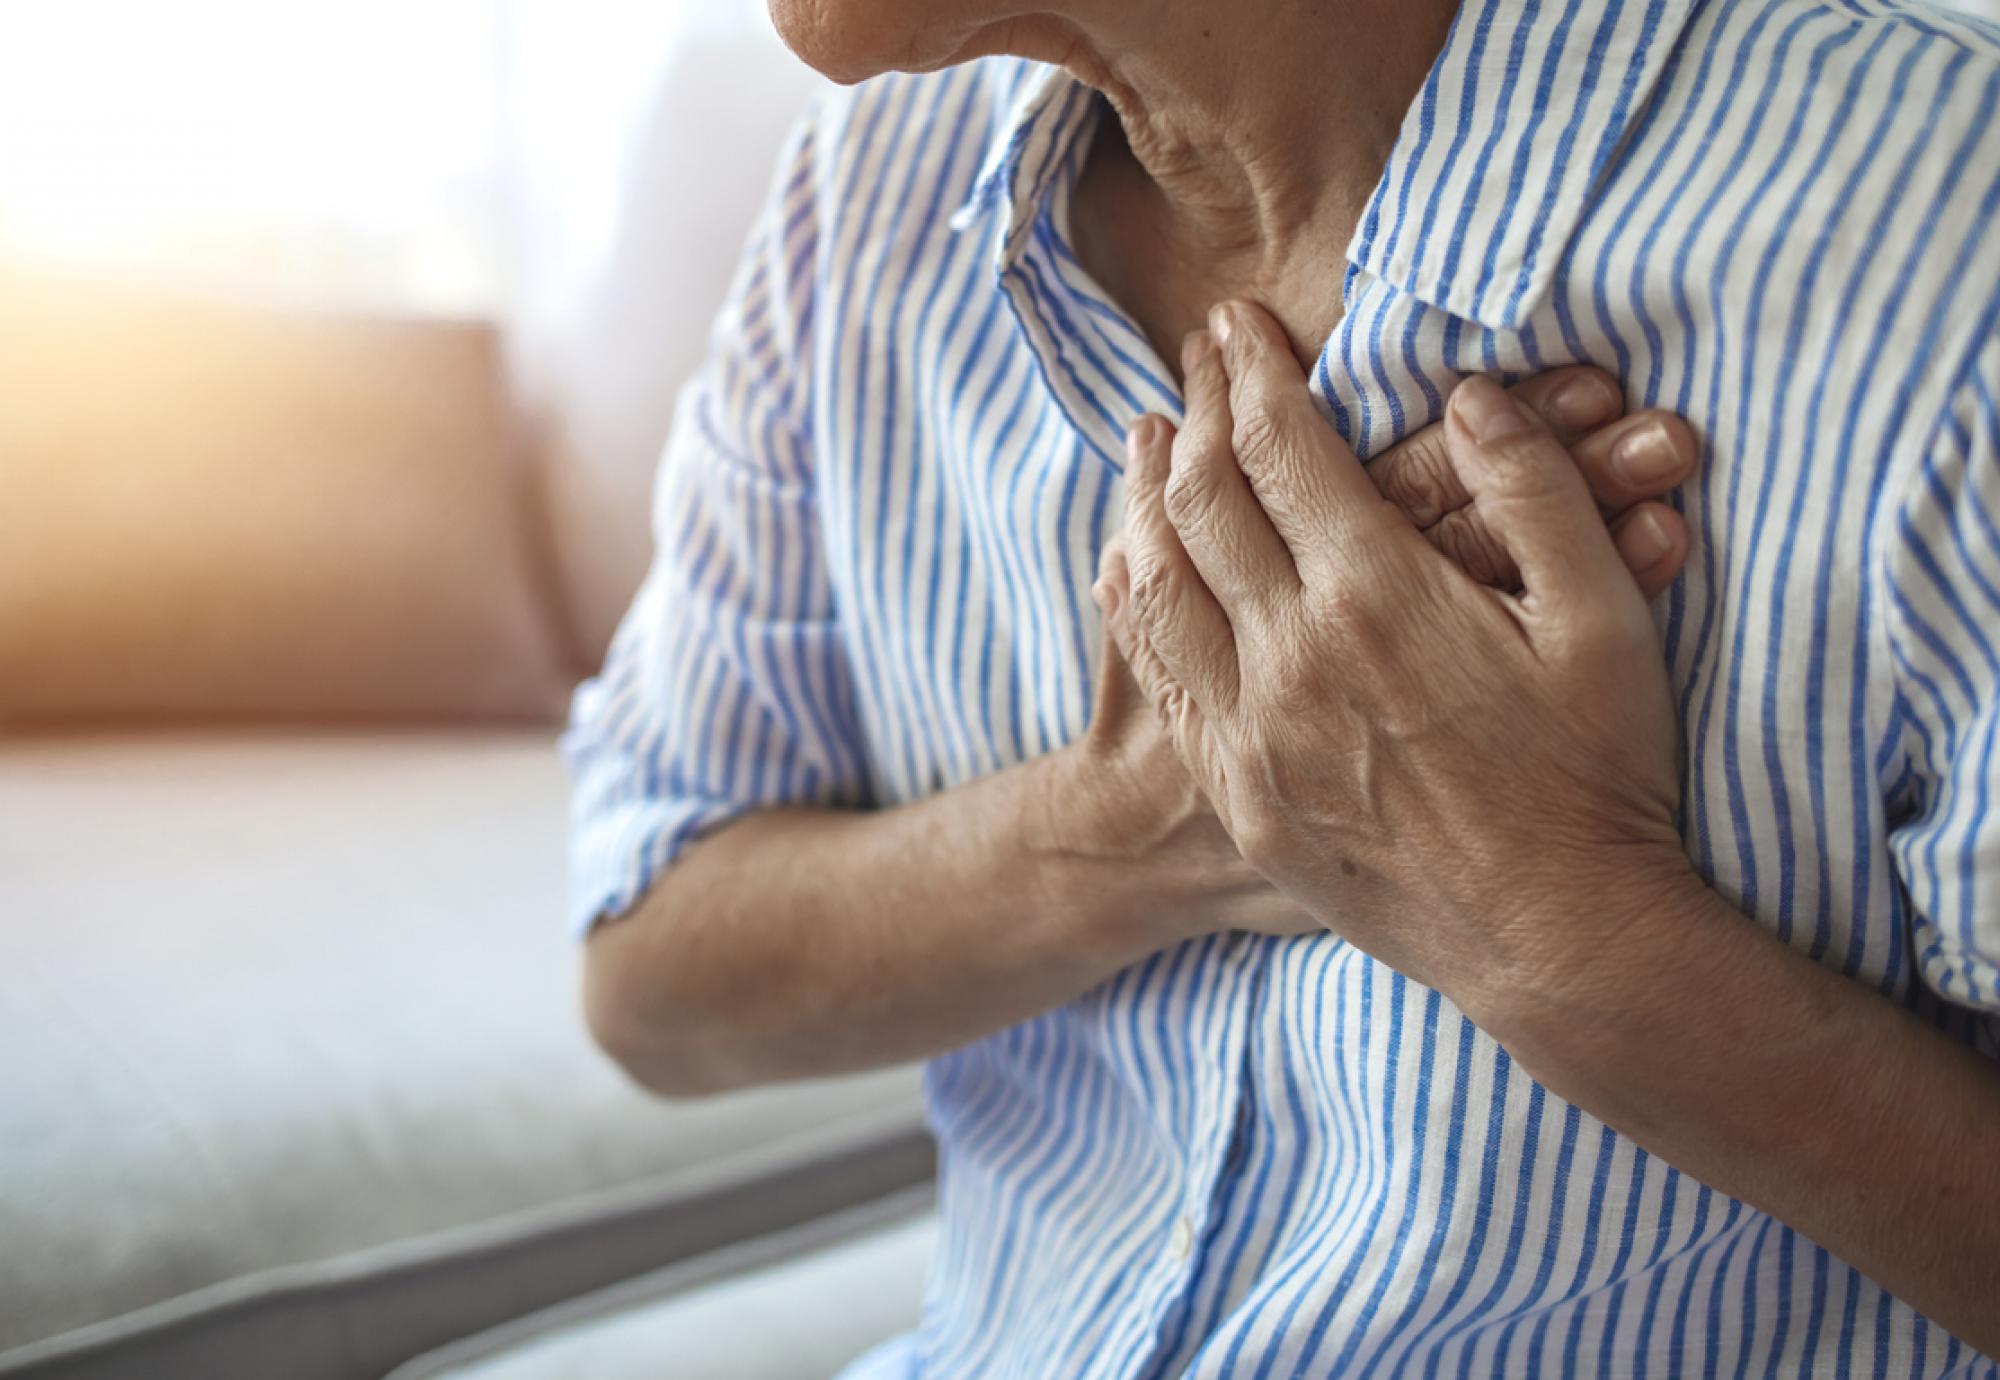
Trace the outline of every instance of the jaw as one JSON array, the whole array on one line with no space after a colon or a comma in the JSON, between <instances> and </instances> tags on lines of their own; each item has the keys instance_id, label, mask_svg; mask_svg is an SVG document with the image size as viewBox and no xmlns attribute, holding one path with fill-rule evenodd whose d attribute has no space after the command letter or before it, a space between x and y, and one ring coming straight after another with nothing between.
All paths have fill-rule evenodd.
<instances>
[{"instance_id":1,"label":"jaw","mask_svg":"<svg viewBox=\"0 0 2000 1380\"><path fill-rule=\"evenodd\" d=\"M837 83L849 86L892 71L919 73L936 71L988 56L1011 55L1068 67L1085 82L1102 66L1090 57L1080 29L1070 20L1046 11L1023 10L1016 0L810 0L768 0L772 20L785 43L803 62Z\"/></svg>"}]
</instances>

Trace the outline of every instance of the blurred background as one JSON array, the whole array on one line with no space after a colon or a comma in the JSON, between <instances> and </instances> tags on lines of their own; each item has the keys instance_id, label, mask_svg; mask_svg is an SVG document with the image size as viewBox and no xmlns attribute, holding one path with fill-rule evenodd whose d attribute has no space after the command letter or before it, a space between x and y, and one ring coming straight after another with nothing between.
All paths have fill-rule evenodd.
<instances>
[{"instance_id":1,"label":"blurred background","mask_svg":"<svg viewBox=\"0 0 2000 1380\"><path fill-rule=\"evenodd\" d=\"M200 0L164 7L119 0L43 4L0 3L0 263L8 292L0 346L5 392L6 586L37 593L0 623L0 714L12 719L152 712L546 716L576 667L593 665L644 560L646 485L678 384L697 357L776 141L796 116L812 81L775 42L756 3L491 0L271 4ZM271 559L292 542L265 607L198 606L234 559ZM81 570L70 542L124 545ZM297 620L298 598L314 598L325 622Z\"/></svg>"},{"instance_id":2,"label":"blurred background","mask_svg":"<svg viewBox=\"0 0 2000 1380\"><path fill-rule=\"evenodd\" d=\"M563 899L566 785L555 741L570 688L595 665L648 557L650 478L680 384L697 361L783 136L816 90L752 0L264 0L0 0L0 1377L822 1376L917 1315L931 1165L912 1071L674 1106L640 1096L587 1044ZM822 1312L772 1328L763 1290L800 1272L827 1281Z\"/></svg>"}]
</instances>

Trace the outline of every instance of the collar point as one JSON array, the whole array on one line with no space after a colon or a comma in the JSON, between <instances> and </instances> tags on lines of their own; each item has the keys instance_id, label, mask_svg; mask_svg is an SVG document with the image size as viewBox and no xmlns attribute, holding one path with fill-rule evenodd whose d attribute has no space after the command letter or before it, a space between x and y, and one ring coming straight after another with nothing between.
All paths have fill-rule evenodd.
<instances>
[{"instance_id":1,"label":"collar point","mask_svg":"<svg viewBox=\"0 0 2000 1380\"><path fill-rule=\"evenodd\" d=\"M1481 285L1462 278L1452 281L1439 272L1427 272L1423 266L1391 260L1358 246L1349 259L1352 267L1429 306L1494 333L1515 334L1526 328L1552 292L1555 275L1552 269L1520 270L1499 273L1494 280Z\"/></svg>"}]
</instances>

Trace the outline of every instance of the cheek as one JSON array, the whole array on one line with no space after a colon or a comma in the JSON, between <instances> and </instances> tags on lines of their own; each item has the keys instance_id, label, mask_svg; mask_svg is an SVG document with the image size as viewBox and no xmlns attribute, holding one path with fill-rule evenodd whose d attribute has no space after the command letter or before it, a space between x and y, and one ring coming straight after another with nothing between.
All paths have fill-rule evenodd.
<instances>
[{"instance_id":1,"label":"cheek","mask_svg":"<svg viewBox=\"0 0 2000 1380\"><path fill-rule=\"evenodd\" d=\"M785 43L802 61L836 82L851 84L894 70L908 69L923 51L927 22L936 6L927 0L768 0L772 20Z\"/></svg>"}]
</instances>

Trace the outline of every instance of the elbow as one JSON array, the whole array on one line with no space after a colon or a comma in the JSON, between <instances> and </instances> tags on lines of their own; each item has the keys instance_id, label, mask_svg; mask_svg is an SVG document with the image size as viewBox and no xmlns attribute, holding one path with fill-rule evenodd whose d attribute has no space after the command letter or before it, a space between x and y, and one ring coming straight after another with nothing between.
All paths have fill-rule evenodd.
<instances>
[{"instance_id":1,"label":"elbow","mask_svg":"<svg viewBox=\"0 0 2000 1380\"><path fill-rule=\"evenodd\" d=\"M582 976L582 1011L593 1042L636 1084L656 1096L679 1099L707 1096L734 1090L757 1081L730 1052L739 1044L713 1002L694 1001L671 976L673 964L641 961L661 952L663 945L638 945L627 931L638 918L633 917L600 927L587 943Z\"/></svg>"}]
</instances>

